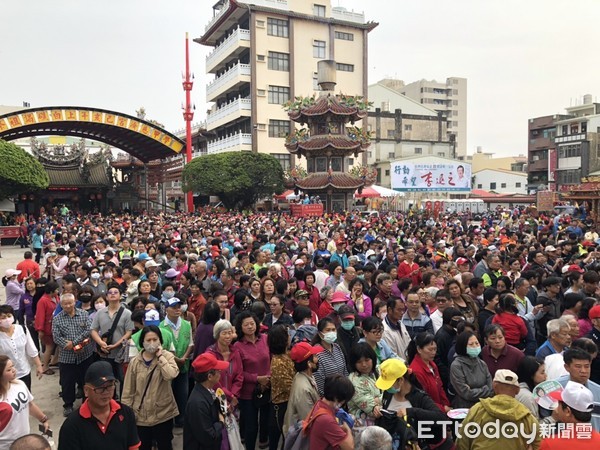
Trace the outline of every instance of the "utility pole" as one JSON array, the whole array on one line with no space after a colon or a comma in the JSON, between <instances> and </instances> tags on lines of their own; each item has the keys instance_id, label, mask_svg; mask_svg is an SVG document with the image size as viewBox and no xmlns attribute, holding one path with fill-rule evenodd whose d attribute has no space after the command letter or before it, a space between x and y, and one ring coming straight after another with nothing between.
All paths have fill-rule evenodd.
<instances>
[{"instance_id":1,"label":"utility pole","mask_svg":"<svg viewBox=\"0 0 600 450\"><path fill-rule=\"evenodd\" d=\"M184 119L186 123L186 164L190 163L192 159L192 134L191 130L192 126L191 124L194 114L193 110L194 108L191 103L191 91L193 87L193 74L190 74L189 61L189 39L188 34L186 31L185 48L185 64L186 66L183 84L183 88L186 95L186 102L183 114ZM194 212L193 197L193 192L189 191L187 194L186 199L187 212L190 213Z\"/></svg>"}]
</instances>

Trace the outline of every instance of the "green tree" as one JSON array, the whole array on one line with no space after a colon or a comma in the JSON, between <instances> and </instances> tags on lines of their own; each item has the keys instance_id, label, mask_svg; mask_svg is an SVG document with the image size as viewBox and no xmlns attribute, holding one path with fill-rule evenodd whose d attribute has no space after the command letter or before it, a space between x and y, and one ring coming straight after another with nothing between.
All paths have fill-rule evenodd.
<instances>
[{"instance_id":1,"label":"green tree","mask_svg":"<svg viewBox=\"0 0 600 450\"><path fill-rule=\"evenodd\" d=\"M13 143L0 140L0 168L0 198L4 198L22 193L46 189L49 185L49 177L41 163L34 157L28 153L22 148Z\"/></svg>"},{"instance_id":2,"label":"green tree","mask_svg":"<svg viewBox=\"0 0 600 450\"><path fill-rule=\"evenodd\" d=\"M279 161L271 155L247 152L224 152L195 158L184 167L182 178L185 192L192 191L207 195L218 196L226 208L246 208L251 206L259 199L283 192L284 188L283 179L283 171Z\"/></svg>"}]
</instances>

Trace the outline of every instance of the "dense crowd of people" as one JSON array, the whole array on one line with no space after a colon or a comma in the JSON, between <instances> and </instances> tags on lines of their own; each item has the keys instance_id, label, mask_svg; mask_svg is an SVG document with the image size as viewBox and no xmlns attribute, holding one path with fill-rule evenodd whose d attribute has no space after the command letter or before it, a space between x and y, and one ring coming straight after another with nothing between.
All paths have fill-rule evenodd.
<instances>
[{"instance_id":1,"label":"dense crowd of people","mask_svg":"<svg viewBox=\"0 0 600 450\"><path fill-rule=\"evenodd\" d=\"M569 424L588 432L588 438L569 441L571 448L596 448L600 442L600 240L594 220L563 215L543 216L520 210L490 212L474 222L468 213L443 215L389 213L366 217L357 212L302 219L284 214L244 214L206 209L197 214L46 215L21 222L29 246L21 263L5 272L6 304L0 306L0 365L2 402L19 406L1 421L0 450L29 433L28 414L48 428L48 418L31 400L31 373L59 386L65 418L57 448L172 449L173 433L183 432L184 449L278 449L304 439L311 449L460 448L565 448L569 436L537 433L530 444L523 436L484 440L462 436L449 425L454 412L463 412L464 423L513 422L528 430L541 426L562 430ZM562 386L546 404L535 386L552 379ZM425 422L434 424L426 437L416 432Z\"/></svg>"}]
</instances>

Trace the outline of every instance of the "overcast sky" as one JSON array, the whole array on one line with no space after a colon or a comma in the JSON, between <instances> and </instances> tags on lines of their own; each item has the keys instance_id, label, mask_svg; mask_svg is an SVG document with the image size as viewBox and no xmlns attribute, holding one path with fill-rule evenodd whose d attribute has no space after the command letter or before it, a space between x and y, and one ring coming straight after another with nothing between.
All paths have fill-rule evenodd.
<instances>
[{"instance_id":1,"label":"overcast sky","mask_svg":"<svg viewBox=\"0 0 600 450\"><path fill-rule=\"evenodd\" d=\"M449 76L466 77L468 81L468 152L473 153L478 145L499 155L516 155L527 151L527 118L559 113L589 92L596 102L600 92L597 24L600 18L600 0L505 0L498 2L479 0L418 0L332 0L333 5L366 12L367 18L381 23L370 35L369 82L375 82L384 77L396 77L408 82L424 78L442 80ZM132 114L143 104L149 118L159 120L171 131L184 126L180 107L185 97L180 84L184 65L184 37L187 30L191 38L200 36L212 14L212 0L52 0L4 1L0 9L0 105L19 105L26 100L33 106L58 105L94 106ZM192 97L197 106L196 119L205 119L205 84L211 77L204 76L204 59L208 49L191 42L192 68L197 78Z\"/></svg>"}]
</instances>

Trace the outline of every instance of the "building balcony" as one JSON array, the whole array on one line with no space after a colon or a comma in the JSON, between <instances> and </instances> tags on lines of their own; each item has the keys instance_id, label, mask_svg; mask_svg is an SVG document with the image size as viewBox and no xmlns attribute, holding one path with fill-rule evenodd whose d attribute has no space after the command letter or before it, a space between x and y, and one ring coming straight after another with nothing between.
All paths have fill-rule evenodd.
<instances>
[{"instance_id":1,"label":"building balcony","mask_svg":"<svg viewBox=\"0 0 600 450\"><path fill-rule=\"evenodd\" d=\"M229 0L228 0L223 3L223 4L221 8L213 17L207 24L205 27L205 32L209 30L226 12L229 8L230 4Z\"/></svg>"},{"instance_id":2,"label":"building balcony","mask_svg":"<svg viewBox=\"0 0 600 450\"><path fill-rule=\"evenodd\" d=\"M226 151L252 151L252 134L239 132L223 138L212 141L208 143L208 154L220 153Z\"/></svg>"},{"instance_id":3,"label":"building balcony","mask_svg":"<svg viewBox=\"0 0 600 450\"><path fill-rule=\"evenodd\" d=\"M536 137L538 138L530 139L529 144L529 149L532 150L546 149L550 147L552 144L552 140L548 138L540 137Z\"/></svg>"},{"instance_id":4,"label":"building balcony","mask_svg":"<svg viewBox=\"0 0 600 450\"><path fill-rule=\"evenodd\" d=\"M587 139L587 133L583 133L580 132L576 133L558 136L554 139L556 143L561 143L574 142L583 141Z\"/></svg>"},{"instance_id":5,"label":"building balcony","mask_svg":"<svg viewBox=\"0 0 600 450\"><path fill-rule=\"evenodd\" d=\"M219 66L231 59L237 59L245 49L250 49L250 31L245 29L237 28L221 43L216 47L212 51L206 58L206 69L207 73L215 73Z\"/></svg>"},{"instance_id":6,"label":"building balcony","mask_svg":"<svg viewBox=\"0 0 600 450\"><path fill-rule=\"evenodd\" d=\"M285 11L289 10L288 1L289 0L253 0L250 2L246 2L258 6L268 7L274 9L285 10Z\"/></svg>"},{"instance_id":7,"label":"building balcony","mask_svg":"<svg viewBox=\"0 0 600 450\"><path fill-rule=\"evenodd\" d=\"M219 96L245 83L250 83L251 68L250 64L243 64L239 63L234 66L207 85L206 92L206 101L209 102L215 101Z\"/></svg>"},{"instance_id":8,"label":"building balcony","mask_svg":"<svg viewBox=\"0 0 600 450\"><path fill-rule=\"evenodd\" d=\"M240 98L240 97L232 101L209 113L207 117L207 131L213 130L240 117L250 117L251 113L251 98Z\"/></svg>"},{"instance_id":9,"label":"building balcony","mask_svg":"<svg viewBox=\"0 0 600 450\"><path fill-rule=\"evenodd\" d=\"M548 169L548 159L540 159L542 160L533 161L529 162L527 168L528 172L541 171L547 171Z\"/></svg>"},{"instance_id":10,"label":"building balcony","mask_svg":"<svg viewBox=\"0 0 600 450\"><path fill-rule=\"evenodd\" d=\"M356 23L363 24L365 23L365 17L364 13L360 13L352 11L348 11L346 8L340 7L333 7L331 11L331 18L343 21Z\"/></svg>"}]
</instances>

